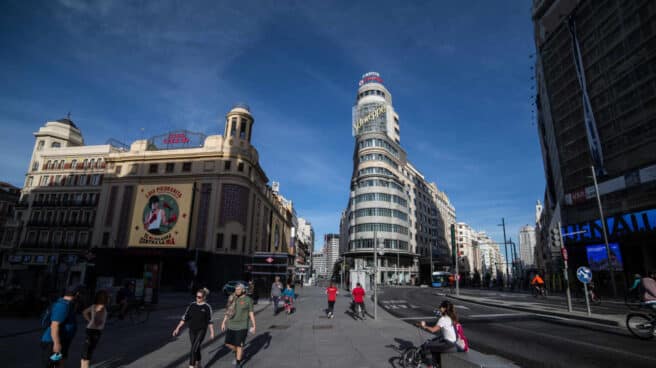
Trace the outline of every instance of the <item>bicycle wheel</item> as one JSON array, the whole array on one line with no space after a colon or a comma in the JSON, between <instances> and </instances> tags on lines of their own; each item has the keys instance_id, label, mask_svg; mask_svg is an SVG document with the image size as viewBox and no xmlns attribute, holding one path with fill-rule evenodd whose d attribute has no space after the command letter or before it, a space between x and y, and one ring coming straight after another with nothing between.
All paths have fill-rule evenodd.
<instances>
[{"instance_id":1,"label":"bicycle wheel","mask_svg":"<svg viewBox=\"0 0 656 368\"><path fill-rule=\"evenodd\" d=\"M419 349L415 347L409 347L402 353L401 357L401 361L402 367L407 368L417 368L421 367L421 355Z\"/></svg>"},{"instance_id":2,"label":"bicycle wheel","mask_svg":"<svg viewBox=\"0 0 656 368\"><path fill-rule=\"evenodd\" d=\"M644 340L648 340L654 338L656 325L654 320L647 315L639 313L632 313L627 315L626 324L629 331L635 336L639 338Z\"/></svg>"}]
</instances>

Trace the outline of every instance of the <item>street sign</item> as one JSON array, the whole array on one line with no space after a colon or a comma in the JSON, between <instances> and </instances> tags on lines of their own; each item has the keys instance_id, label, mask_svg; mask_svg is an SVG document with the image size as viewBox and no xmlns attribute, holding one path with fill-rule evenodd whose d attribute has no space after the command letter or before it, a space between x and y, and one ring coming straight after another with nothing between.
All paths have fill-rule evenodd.
<instances>
[{"instance_id":1,"label":"street sign","mask_svg":"<svg viewBox=\"0 0 656 368\"><path fill-rule=\"evenodd\" d=\"M264 260L268 263L271 263L275 260L271 257L269 257Z\"/></svg>"},{"instance_id":2,"label":"street sign","mask_svg":"<svg viewBox=\"0 0 656 368\"><path fill-rule=\"evenodd\" d=\"M592 279L592 274L591 270L587 267L582 266L577 269L577 270L576 274L579 281L585 284L589 284Z\"/></svg>"}]
</instances>

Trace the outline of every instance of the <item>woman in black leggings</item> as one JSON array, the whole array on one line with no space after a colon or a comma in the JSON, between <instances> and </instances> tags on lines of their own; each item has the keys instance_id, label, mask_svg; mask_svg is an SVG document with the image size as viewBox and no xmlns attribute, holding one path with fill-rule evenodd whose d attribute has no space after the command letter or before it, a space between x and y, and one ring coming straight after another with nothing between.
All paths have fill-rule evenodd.
<instances>
[{"instance_id":1,"label":"woman in black leggings","mask_svg":"<svg viewBox=\"0 0 656 368\"><path fill-rule=\"evenodd\" d=\"M191 344L189 367L194 368L200 367L201 355L201 347L207 331L208 325L210 330L210 339L214 339L215 334L213 325L211 321L212 317L212 310L210 305L205 302L210 291L206 288L202 288L196 292L196 301L191 303L187 308L181 320L173 332L173 336L177 336L182 326L187 323L189 327L189 333Z\"/></svg>"}]
</instances>

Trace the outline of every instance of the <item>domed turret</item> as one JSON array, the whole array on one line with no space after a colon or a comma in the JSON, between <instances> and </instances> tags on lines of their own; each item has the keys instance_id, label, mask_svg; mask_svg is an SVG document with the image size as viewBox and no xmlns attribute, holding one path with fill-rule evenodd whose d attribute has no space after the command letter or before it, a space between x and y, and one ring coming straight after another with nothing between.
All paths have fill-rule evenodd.
<instances>
[{"instance_id":1,"label":"domed turret","mask_svg":"<svg viewBox=\"0 0 656 368\"><path fill-rule=\"evenodd\" d=\"M254 119L250 112L250 108L244 104L236 104L226 116L225 131L225 138L234 138L246 141L250 143L252 132L252 128L254 121Z\"/></svg>"}]
</instances>

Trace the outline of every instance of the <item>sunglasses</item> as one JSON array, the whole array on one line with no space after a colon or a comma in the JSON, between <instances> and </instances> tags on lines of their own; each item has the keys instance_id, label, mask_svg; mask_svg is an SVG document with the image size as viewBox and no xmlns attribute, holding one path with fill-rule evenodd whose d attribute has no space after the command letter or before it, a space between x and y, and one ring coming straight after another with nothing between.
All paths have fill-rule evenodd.
<instances>
[{"instance_id":1,"label":"sunglasses","mask_svg":"<svg viewBox=\"0 0 656 368\"><path fill-rule=\"evenodd\" d=\"M196 298L198 299L202 299L205 298L201 295L197 295Z\"/></svg>"}]
</instances>

